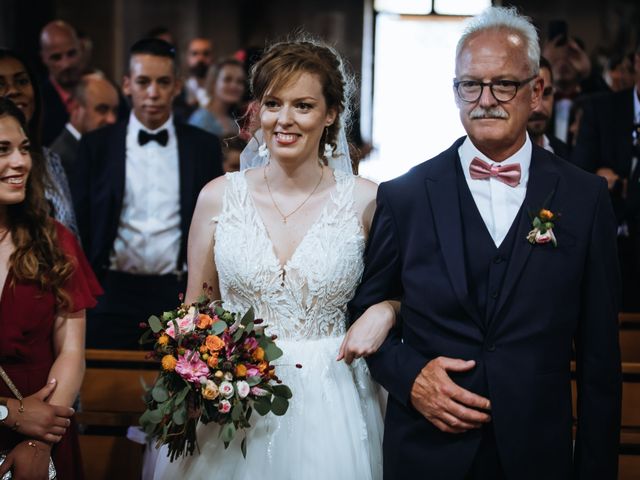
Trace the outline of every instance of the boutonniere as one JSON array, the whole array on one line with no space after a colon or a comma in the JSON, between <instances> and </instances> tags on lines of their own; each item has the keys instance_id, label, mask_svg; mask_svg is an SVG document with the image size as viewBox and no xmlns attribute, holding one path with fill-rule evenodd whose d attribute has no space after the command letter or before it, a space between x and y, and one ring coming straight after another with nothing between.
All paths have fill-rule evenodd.
<instances>
[{"instance_id":1,"label":"boutonniere","mask_svg":"<svg viewBox=\"0 0 640 480\"><path fill-rule=\"evenodd\" d=\"M551 242L555 248L557 245L557 241L553 231L554 223L559 216L551 211L543 208L536 214L532 216L532 225L533 229L527 234L527 240L532 244L543 244Z\"/></svg>"}]
</instances>

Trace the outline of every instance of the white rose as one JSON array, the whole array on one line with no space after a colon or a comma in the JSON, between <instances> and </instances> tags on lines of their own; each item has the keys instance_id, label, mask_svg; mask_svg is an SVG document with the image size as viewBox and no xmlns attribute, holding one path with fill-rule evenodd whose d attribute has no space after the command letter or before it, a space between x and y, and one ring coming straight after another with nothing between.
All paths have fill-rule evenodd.
<instances>
[{"instance_id":1,"label":"white rose","mask_svg":"<svg viewBox=\"0 0 640 480\"><path fill-rule=\"evenodd\" d=\"M234 392L234 388L232 384L227 381L225 381L220 384L219 389L220 394L225 398L229 398L233 396Z\"/></svg>"},{"instance_id":2,"label":"white rose","mask_svg":"<svg viewBox=\"0 0 640 480\"><path fill-rule=\"evenodd\" d=\"M245 381L239 381L237 382L236 383L236 387L238 394L240 398L244 398L248 395L250 391L250 387L248 383Z\"/></svg>"},{"instance_id":3,"label":"white rose","mask_svg":"<svg viewBox=\"0 0 640 480\"><path fill-rule=\"evenodd\" d=\"M231 403L227 400L222 400L219 402L218 409L221 413L228 413L231 409Z\"/></svg>"},{"instance_id":4,"label":"white rose","mask_svg":"<svg viewBox=\"0 0 640 480\"><path fill-rule=\"evenodd\" d=\"M226 372L224 375L225 380L230 381L234 380L233 379L233 374L230 372Z\"/></svg>"}]
</instances>

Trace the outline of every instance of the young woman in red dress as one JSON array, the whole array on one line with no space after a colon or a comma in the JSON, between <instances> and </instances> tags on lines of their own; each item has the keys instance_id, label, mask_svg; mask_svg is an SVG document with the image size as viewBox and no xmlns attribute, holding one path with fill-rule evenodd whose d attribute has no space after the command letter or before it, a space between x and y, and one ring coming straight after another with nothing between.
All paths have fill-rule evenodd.
<instances>
[{"instance_id":1,"label":"young woman in red dress","mask_svg":"<svg viewBox=\"0 0 640 480\"><path fill-rule=\"evenodd\" d=\"M0 451L9 451L4 464L0 465L0 477L11 469L15 478L39 480L46 479L50 455L53 460L60 480L83 478L78 441L71 405L77 396L84 375L84 351L85 309L93 306L100 288L74 236L48 215L49 207L43 193L44 164L41 156L31 151L23 113L10 100L0 99L0 364L25 399L21 402L17 400L8 386L0 378Z\"/></svg>"}]
</instances>

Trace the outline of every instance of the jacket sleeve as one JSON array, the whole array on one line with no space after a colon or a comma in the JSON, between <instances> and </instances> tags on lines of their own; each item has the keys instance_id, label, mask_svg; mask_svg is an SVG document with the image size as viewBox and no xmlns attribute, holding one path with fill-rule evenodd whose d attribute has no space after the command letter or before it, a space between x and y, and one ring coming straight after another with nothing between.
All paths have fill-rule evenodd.
<instances>
[{"instance_id":1,"label":"jacket sleeve","mask_svg":"<svg viewBox=\"0 0 640 480\"><path fill-rule=\"evenodd\" d=\"M590 244L583 277L581 314L575 339L578 389L577 412L578 419L574 457L575 479L592 479L617 478L619 436L621 409L621 371L618 332L619 277L616 247L616 225L605 181L601 179L591 232Z\"/></svg>"},{"instance_id":2,"label":"jacket sleeve","mask_svg":"<svg viewBox=\"0 0 640 480\"><path fill-rule=\"evenodd\" d=\"M91 252L91 235L90 194L91 190L90 173L90 168L92 164L92 149L86 137L81 139L78 149L77 159L69 179L69 183L75 212L79 235L85 252Z\"/></svg>"},{"instance_id":3,"label":"jacket sleeve","mask_svg":"<svg viewBox=\"0 0 640 480\"><path fill-rule=\"evenodd\" d=\"M392 210L387 202L385 185L381 184L378 191L377 204L365 257L365 268L362 281L354 298L350 304L350 317L354 322L371 305L392 298L397 298L402 295L401 256L398 234ZM402 320L399 316L395 326L377 352L366 359L373 377L379 383L398 401L407 407L410 403L410 393L415 379L427 362L426 358L411 347L405 344L402 339Z\"/></svg>"}]
</instances>

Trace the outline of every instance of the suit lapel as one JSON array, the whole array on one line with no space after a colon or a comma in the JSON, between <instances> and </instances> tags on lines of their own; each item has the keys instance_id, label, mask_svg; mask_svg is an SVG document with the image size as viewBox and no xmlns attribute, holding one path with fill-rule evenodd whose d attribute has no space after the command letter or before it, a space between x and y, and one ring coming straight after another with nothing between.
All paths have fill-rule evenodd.
<instances>
[{"instance_id":1,"label":"suit lapel","mask_svg":"<svg viewBox=\"0 0 640 480\"><path fill-rule=\"evenodd\" d=\"M456 162L460 162L457 150L462 141L458 141L448 150L439 157L432 160L433 166L426 178L426 187L434 220L434 225L442 252L448 274L456 296L469 315L483 332L485 327L477 309L470 300L468 292L462 225L458 192L456 168Z\"/></svg>"},{"instance_id":2,"label":"suit lapel","mask_svg":"<svg viewBox=\"0 0 640 480\"><path fill-rule=\"evenodd\" d=\"M501 310L512 293L534 247L526 238L532 227L532 214L536 214L542 207L554 211L553 202L559 176L555 166L550 154L534 145L529 172L529 176L525 198L519 214L515 221L518 222L514 240L513 249L504 279L502 291L495 312L494 319L498 317ZM495 322L491 322L491 329L493 330Z\"/></svg>"}]
</instances>

